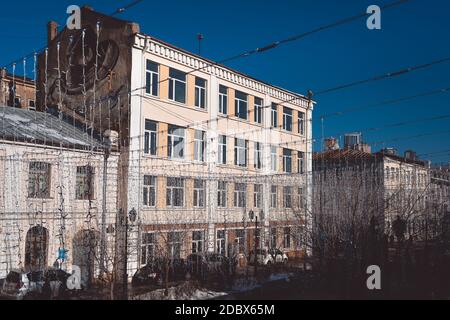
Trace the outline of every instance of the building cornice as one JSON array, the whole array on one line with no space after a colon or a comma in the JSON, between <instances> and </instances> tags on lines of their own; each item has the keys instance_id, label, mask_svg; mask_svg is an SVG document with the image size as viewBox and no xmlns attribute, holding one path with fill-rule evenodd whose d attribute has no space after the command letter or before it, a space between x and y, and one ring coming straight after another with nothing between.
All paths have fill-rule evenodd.
<instances>
[{"instance_id":1,"label":"building cornice","mask_svg":"<svg viewBox=\"0 0 450 320\"><path fill-rule=\"evenodd\" d=\"M183 65L192 69L199 69L201 72L209 74L218 78L252 90L271 97L281 101L290 101L287 103L307 109L310 103L309 99L302 95L291 92L253 78L237 71L216 63L216 62L206 59L164 42L143 34L136 34L135 39L134 48L141 50L146 47L147 52Z\"/></svg>"}]
</instances>

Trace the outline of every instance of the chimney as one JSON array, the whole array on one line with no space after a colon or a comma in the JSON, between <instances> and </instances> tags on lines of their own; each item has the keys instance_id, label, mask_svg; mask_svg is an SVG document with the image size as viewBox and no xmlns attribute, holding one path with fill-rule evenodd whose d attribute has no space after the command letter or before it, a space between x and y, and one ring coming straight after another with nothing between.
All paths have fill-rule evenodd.
<instances>
[{"instance_id":1,"label":"chimney","mask_svg":"<svg viewBox=\"0 0 450 320\"><path fill-rule=\"evenodd\" d=\"M55 39L58 33L57 26L58 28L58 24L54 21L50 21L47 25L47 32L48 40L48 44Z\"/></svg>"},{"instance_id":2,"label":"chimney","mask_svg":"<svg viewBox=\"0 0 450 320\"><path fill-rule=\"evenodd\" d=\"M2 68L0 71L0 78L6 78L7 73L6 72L6 68Z\"/></svg>"}]
</instances>

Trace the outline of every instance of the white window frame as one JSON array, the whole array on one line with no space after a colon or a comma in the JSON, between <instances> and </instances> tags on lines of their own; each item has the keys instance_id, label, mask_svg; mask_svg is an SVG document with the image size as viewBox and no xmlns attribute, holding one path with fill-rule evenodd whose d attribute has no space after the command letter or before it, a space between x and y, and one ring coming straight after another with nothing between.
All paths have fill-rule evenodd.
<instances>
[{"instance_id":1,"label":"white window frame","mask_svg":"<svg viewBox=\"0 0 450 320\"><path fill-rule=\"evenodd\" d=\"M219 88L219 114L228 115L228 89L226 86L220 85ZM225 93L221 92L222 88L223 89L227 92Z\"/></svg>"},{"instance_id":2,"label":"white window frame","mask_svg":"<svg viewBox=\"0 0 450 320\"><path fill-rule=\"evenodd\" d=\"M283 130L290 132L294 131L293 130L293 110L287 107L283 107ZM290 129L288 128L288 124L290 124Z\"/></svg>"},{"instance_id":3,"label":"white window frame","mask_svg":"<svg viewBox=\"0 0 450 320\"><path fill-rule=\"evenodd\" d=\"M185 135L186 133L184 128L176 126L169 125L168 136L168 158L171 159L184 159L186 155L185 154L186 147L185 144ZM183 155L182 156L178 155L176 157L175 152L175 142L176 138L178 142L181 139L183 145L182 147L182 151ZM183 135L176 134L179 130L183 130ZM170 132L173 130L173 133Z\"/></svg>"},{"instance_id":4,"label":"white window frame","mask_svg":"<svg viewBox=\"0 0 450 320\"><path fill-rule=\"evenodd\" d=\"M221 208L227 208L228 188L228 183L225 181L218 181L218 207Z\"/></svg>"},{"instance_id":5,"label":"white window frame","mask_svg":"<svg viewBox=\"0 0 450 320\"><path fill-rule=\"evenodd\" d=\"M254 168L258 170L261 170L263 167L263 152L262 143L256 142L254 144Z\"/></svg>"},{"instance_id":6,"label":"white window frame","mask_svg":"<svg viewBox=\"0 0 450 320\"><path fill-rule=\"evenodd\" d=\"M278 170L278 148L275 146L271 146L271 169L273 172L277 172Z\"/></svg>"},{"instance_id":7,"label":"white window frame","mask_svg":"<svg viewBox=\"0 0 450 320\"><path fill-rule=\"evenodd\" d=\"M187 88L187 78L186 73L183 72L179 70L172 68L170 68L169 73L169 100L179 103L186 104ZM176 89L177 85L183 85L184 87L184 93L183 101L181 101L177 100ZM177 78L170 76L171 71L183 73L184 75L185 80L181 80ZM170 87L172 87L172 90L170 90Z\"/></svg>"},{"instance_id":8,"label":"white window frame","mask_svg":"<svg viewBox=\"0 0 450 320\"><path fill-rule=\"evenodd\" d=\"M247 204L247 198L246 200L247 194L247 185L242 183L235 183L234 196L234 207L237 208L245 208ZM240 187L244 187L242 189L241 191Z\"/></svg>"},{"instance_id":9,"label":"white window frame","mask_svg":"<svg viewBox=\"0 0 450 320\"><path fill-rule=\"evenodd\" d=\"M141 266L145 266L149 264L155 257L156 241L156 235L155 233L147 232L149 233L144 233L142 234L141 243L141 251L140 264ZM149 256L149 251L153 253ZM153 259L149 259L150 256L154 258ZM145 259L145 264L144 261L144 257Z\"/></svg>"},{"instance_id":10,"label":"white window frame","mask_svg":"<svg viewBox=\"0 0 450 320\"><path fill-rule=\"evenodd\" d=\"M272 209L276 209L278 206L278 186L274 185L271 186L270 195L270 208Z\"/></svg>"},{"instance_id":11,"label":"white window frame","mask_svg":"<svg viewBox=\"0 0 450 320\"><path fill-rule=\"evenodd\" d=\"M271 112L271 124L272 128L278 128L278 105L274 103L272 103Z\"/></svg>"},{"instance_id":12,"label":"white window frame","mask_svg":"<svg viewBox=\"0 0 450 320\"><path fill-rule=\"evenodd\" d=\"M197 179L194 180L193 200L193 204L194 208L204 208L206 203L205 204L206 197L205 199L206 193L206 184L205 180ZM200 182L201 186L198 186Z\"/></svg>"},{"instance_id":13,"label":"white window frame","mask_svg":"<svg viewBox=\"0 0 450 320\"><path fill-rule=\"evenodd\" d=\"M168 177L167 179L166 190L166 204L168 208L181 208L185 206L185 179L183 178ZM176 190L181 191L182 200L181 201L181 205L175 205L175 202ZM170 179L174 179L174 182L178 180L182 182L182 186L169 186L169 183ZM169 200L170 198L170 202L169 204Z\"/></svg>"},{"instance_id":14,"label":"white window frame","mask_svg":"<svg viewBox=\"0 0 450 320\"><path fill-rule=\"evenodd\" d=\"M240 119L249 121L248 120L248 115L249 111L248 106L248 96L246 93L238 91L236 91L235 94L235 116L239 118ZM241 115L241 109L244 108L244 104L245 106L246 111L245 113L245 117L244 119ZM245 100L240 98L238 98L238 94L241 95L239 94L245 95L246 99Z\"/></svg>"},{"instance_id":15,"label":"white window frame","mask_svg":"<svg viewBox=\"0 0 450 320\"><path fill-rule=\"evenodd\" d=\"M218 142L218 163L226 166L228 158L227 155L227 137L223 135L219 135Z\"/></svg>"},{"instance_id":16,"label":"white window frame","mask_svg":"<svg viewBox=\"0 0 450 320\"><path fill-rule=\"evenodd\" d=\"M305 120L306 114L304 112L298 111L298 133L303 136L304 134L305 136Z\"/></svg>"},{"instance_id":17,"label":"white window frame","mask_svg":"<svg viewBox=\"0 0 450 320\"><path fill-rule=\"evenodd\" d=\"M288 149L283 149L283 172L286 173L292 173L292 150ZM285 151L289 151L290 153L288 156L287 154L286 156ZM289 163L288 161L289 159Z\"/></svg>"},{"instance_id":18,"label":"white window frame","mask_svg":"<svg viewBox=\"0 0 450 320\"><path fill-rule=\"evenodd\" d=\"M144 154L148 155L155 156L157 155L158 143L158 123L151 120L145 119L144 130ZM148 128L147 124L155 125L155 130L149 129ZM154 141L155 145L154 146L154 150L152 147L152 143Z\"/></svg>"},{"instance_id":19,"label":"white window frame","mask_svg":"<svg viewBox=\"0 0 450 320\"><path fill-rule=\"evenodd\" d=\"M155 208L157 203L157 176L146 175L144 176L143 187L143 204L146 208L147 207ZM151 203L151 198L152 200L151 194L153 193L154 204ZM148 182L145 180L150 180L150 183L146 183Z\"/></svg>"},{"instance_id":20,"label":"white window frame","mask_svg":"<svg viewBox=\"0 0 450 320\"><path fill-rule=\"evenodd\" d=\"M254 119L255 123L262 124L263 124L264 111L263 110L263 99L256 97L255 96L254 111Z\"/></svg>"},{"instance_id":21,"label":"white window frame","mask_svg":"<svg viewBox=\"0 0 450 320\"><path fill-rule=\"evenodd\" d=\"M157 63L148 59L146 61L146 72L145 87L145 91L146 95L157 97L159 96L159 92L160 88L159 84L160 74L160 65ZM157 67L157 71L152 70L149 68L149 64L153 64ZM156 92L155 94L154 90L155 80L156 82Z\"/></svg>"},{"instance_id":22,"label":"white window frame","mask_svg":"<svg viewBox=\"0 0 450 320\"><path fill-rule=\"evenodd\" d=\"M205 162L206 152L206 132L199 130L195 130L194 137L194 159L195 161L204 163Z\"/></svg>"},{"instance_id":23,"label":"white window frame","mask_svg":"<svg viewBox=\"0 0 450 320\"><path fill-rule=\"evenodd\" d=\"M199 109L206 110L207 108L207 80L197 77L195 79L195 107ZM197 81L204 81L204 86L199 85Z\"/></svg>"},{"instance_id":24,"label":"white window frame","mask_svg":"<svg viewBox=\"0 0 450 320\"><path fill-rule=\"evenodd\" d=\"M298 173L303 174L305 173L305 153L301 151L298 151L297 156Z\"/></svg>"},{"instance_id":25,"label":"white window frame","mask_svg":"<svg viewBox=\"0 0 450 320\"><path fill-rule=\"evenodd\" d=\"M263 185L261 184L255 184L254 187L254 207L260 209L264 208L263 207Z\"/></svg>"}]
</instances>

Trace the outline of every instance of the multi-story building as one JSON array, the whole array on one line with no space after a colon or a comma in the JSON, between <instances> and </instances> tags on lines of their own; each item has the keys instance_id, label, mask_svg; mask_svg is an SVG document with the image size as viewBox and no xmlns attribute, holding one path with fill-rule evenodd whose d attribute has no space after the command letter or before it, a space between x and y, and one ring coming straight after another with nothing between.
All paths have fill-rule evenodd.
<instances>
[{"instance_id":1,"label":"multi-story building","mask_svg":"<svg viewBox=\"0 0 450 320\"><path fill-rule=\"evenodd\" d=\"M5 69L0 70L0 106L6 106L36 110L36 86L34 80L23 76L7 73Z\"/></svg>"},{"instance_id":2,"label":"multi-story building","mask_svg":"<svg viewBox=\"0 0 450 320\"><path fill-rule=\"evenodd\" d=\"M40 56L40 92L49 92L45 106L43 96L40 101L44 108L57 108L81 122L85 120L97 132L112 129L119 133L120 146L118 200L119 215L124 218L128 212L138 212L138 220L128 230L126 239L122 239L128 253L134 252L128 259L128 276L158 254L184 258L195 252L217 252L229 255L247 252L256 246L276 246L292 254L304 248L301 242L301 230L308 226L312 160L312 133L311 122L314 103L309 98L269 84L139 32L139 25L99 14L88 8L82 8L83 30L64 30L58 34L49 29L49 51ZM63 56L59 64L69 77L79 80L58 82L55 57L59 51L69 52L69 61L87 61L84 65L69 64ZM102 48L97 54L81 56L83 51L76 47L84 44L87 53ZM99 60L95 63L89 59L97 56Z\"/></svg>"},{"instance_id":3,"label":"multi-story building","mask_svg":"<svg viewBox=\"0 0 450 320\"><path fill-rule=\"evenodd\" d=\"M117 170L118 156L112 151L106 158L103 145L76 127L49 114L10 107L0 107L0 278L4 279L10 270L19 269L27 272L44 270L49 267L56 265L66 270L72 270L73 264L80 267L82 284L87 285L89 281L99 274L100 266L104 270L112 270L112 260L114 249L114 235L117 199Z\"/></svg>"},{"instance_id":4,"label":"multi-story building","mask_svg":"<svg viewBox=\"0 0 450 320\"><path fill-rule=\"evenodd\" d=\"M313 167L314 175L314 184L317 195L314 199L320 202L322 211L335 214L345 212L345 209L335 210L350 199L348 206L358 209L361 215L369 214L379 217L379 222L384 224L386 232L390 233L393 221L399 216L406 220L408 224L408 231L412 236L415 232L415 226L421 223L427 210L427 201L431 191L429 167L428 163L411 156L411 151L402 157L386 150L373 154L351 149L344 150L333 150L315 154ZM331 188L338 188L344 191L341 197L333 197L333 192ZM327 198L328 202L324 206L322 198ZM367 222L372 217L367 217Z\"/></svg>"}]
</instances>

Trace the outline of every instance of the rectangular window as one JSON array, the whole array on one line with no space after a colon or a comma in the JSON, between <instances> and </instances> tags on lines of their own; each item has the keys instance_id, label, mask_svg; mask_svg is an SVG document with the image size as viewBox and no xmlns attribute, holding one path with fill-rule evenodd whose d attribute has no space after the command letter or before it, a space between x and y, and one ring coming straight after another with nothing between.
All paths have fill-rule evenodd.
<instances>
[{"instance_id":1,"label":"rectangular window","mask_svg":"<svg viewBox=\"0 0 450 320\"><path fill-rule=\"evenodd\" d=\"M288 209L292 208L292 187L291 187L287 186L289 187L284 187L284 204L284 208Z\"/></svg>"},{"instance_id":2,"label":"rectangular window","mask_svg":"<svg viewBox=\"0 0 450 320\"><path fill-rule=\"evenodd\" d=\"M235 239L237 247L238 252L236 253L244 253L245 251L245 230L239 229L240 230L236 230L235 233L236 238Z\"/></svg>"},{"instance_id":3,"label":"rectangular window","mask_svg":"<svg viewBox=\"0 0 450 320\"><path fill-rule=\"evenodd\" d=\"M222 208L226 208L227 206L227 182L222 181L218 181L218 207Z\"/></svg>"},{"instance_id":4,"label":"rectangular window","mask_svg":"<svg viewBox=\"0 0 450 320\"><path fill-rule=\"evenodd\" d=\"M278 105L274 103L272 103L271 114L271 124L273 128L278 128Z\"/></svg>"},{"instance_id":5,"label":"rectangular window","mask_svg":"<svg viewBox=\"0 0 450 320\"><path fill-rule=\"evenodd\" d=\"M219 113L224 115L228 115L228 88L224 86L220 85L219 90Z\"/></svg>"},{"instance_id":6,"label":"rectangular window","mask_svg":"<svg viewBox=\"0 0 450 320\"><path fill-rule=\"evenodd\" d=\"M241 119L246 120L248 120L248 95L242 92L236 90L235 95L235 115Z\"/></svg>"},{"instance_id":7,"label":"rectangular window","mask_svg":"<svg viewBox=\"0 0 450 320\"><path fill-rule=\"evenodd\" d=\"M291 247L291 228L284 228L284 248L286 249L290 249Z\"/></svg>"},{"instance_id":8,"label":"rectangular window","mask_svg":"<svg viewBox=\"0 0 450 320\"><path fill-rule=\"evenodd\" d=\"M144 144L144 153L148 155L156 156L157 154L157 131L158 126L157 123L149 120L145 120Z\"/></svg>"},{"instance_id":9,"label":"rectangular window","mask_svg":"<svg viewBox=\"0 0 450 320\"><path fill-rule=\"evenodd\" d=\"M195 208L203 208L205 205L205 181L196 179L195 181L194 179L194 187L193 204Z\"/></svg>"},{"instance_id":10,"label":"rectangular window","mask_svg":"<svg viewBox=\"0 0 450 320\"><path fill-rule=\"evenodd\" d=\"M181 257L182 246L183 238L183 234L180 232L170 232L167 237L167 241L169 250L170 258L173 259L180 259Z\"/></svg>"},{"instance_id":11,"label":"rectangular window","mask_svg":"<svg viewBox=\"0 0 450 320\"><path fill-rule=\"evenodd\" d=\"M269 248L273 249L277 249L278 247L278 243L277 230L276 228L272 228L270 232L270 235L271 247Z\"/></svg>"},{"instance_id":12,"label":"rectangular window","mask_svg":"<svg viewBox=\"0 0 450 320\"><path fill-rule=\"evenodd\" d=\"M298 173L303 174L305 171L305 153L300 151L298 153L298 159L297 157L298 165Z\"/></svg>"},{"instance_id":13,"label":"rectangular window","mask_svg":"<svg viewBox=\"0 0 450 320\"><path fill-rule=\"evenodd\" d=\"M255 142L254 149L255 147L254 163L255 161L254 165L255 169L262 169L262 144L258 142Z\"/></svg>"},{"instance_id":14,"label":"rectangular window","mask_svg":"<svg viewBox=\"0 0 450 320\"><path fill-rule=\"evenodd\" d=\"M254 114L254 121L259 124L262 124L263 122L263 100L260 98L255 97Z\"/></svg>"},{"instance_id":15,"label":"rectangular window","mask_svg":"<svg viewBox=\"0 0 450 320\"><path fill-rule=\"evenodd\" d=\"M289 108L285 107L283 109L283 129L287 131L292 132L293 130L293 110Z\"/></svg>"},{"instance_id":16,"label":"rectangular window","mask_svg":"<svg viewBox=\"0 0 450 320\"><path fill-rule=\"evenodd\" d=\"M176 126L170 125L169 124L168 135L168 155L169 159L184 159L185 142L185 129Z\"/></svg>"},{"instance_id":17,"label":"rectangular window","mask_svg":"<svg viewBox=\"0 0 450 320\"><path fill-rule=\"evenodd\" d=\"M305 133L305 113L301 112L298 112L298 133L302 135L306 134Z\"/></svg>"},{"instance_id":18,"label":"rectangular window","mask_svg":"<svg viewBox=\"0 0 450 320\"><path fill-rule=\"evenodd\" d=\"M202 109L206 109L207 103L206 101L207 97L207 90L206 92L207 81L201 78L196 77L195 82L195 106L198 108Z\"/></svg>"},{"instance_id":19,"label":"rectangular window","mask_svg":"<svg viewBox=\"0 0 450 320\"><path fill-rule=\"evenodd\" d=\"M170 68L169 75L169 99L180 103L186 103L186 75L185 73L175 69Z\"/></svg>"},{"instance_id":20,"label":"rectangular window","mask_svg":"<svg viewBox=\"0 0 450 320\"><path fill-rule=\"evenodd\" d=\"M31 110L36 110L36 105L34 100L29 100L28 109Z\"/></svg>"},{"instance_id":21,"label":"rectangular window","mask_svg":"<svg viewBox=\"0 0 450 320\"><path fill-rule=\"evenodd\" d=\"M146 64L146 93L155 97L159 96L159 65L147 59Z\"/></svg>"},{"instance_id":22,"label":"rectangular window","mask_svg":"<svg viewBox=\"0 0 450 320\"><path fill-rule=\"evenodd\" d=\"M200 253L204 252L205 232L201 231L194 231L192 234L192 252L193 254Z\"/></svg>"},{"instance_id":23,"label":"rectangular window","mask_svg":"<svg viewBox=\"0 0 450 320\"><path fill-rule=\"evenodd\" d=\"M36 198L45 199L50 197L50 192L51 174L50 172L51 166L49 163L39 162L31 162L29 166L28 191L28 198Z\"/></svg>"},{"instance_id":24,"label":"rectangular window","mask_svg":"<svg viewBox=\"0 0 450 320\"><path fill-rule=\"evenodd\" d=\"M166 200L167 207L183 207L184 205L184 194L185 180L181 178L167 178L167 202Z\"/></svg>"},{"instance_id":25,"label":"rectangular window","mask_svg":"<svg viewBox=\"0 0 450 320\"><path fill-rule=\"evenodd\" d=\"M263 203L263 185L261 185L257 184L259 185L254 185L254 207L257 208L262 209Z\"/></svg>"},{"instance_id":26,"label":"rectangular window","mask_svg":"<svg viewBox=\"0 0 450 320\"><path fill-rule=\"evenodd\" d=\"M287 173L291 173L292 171L292 151L289 149L283 149L283 172Z\"/></svg>"},{"instance_id":27,"label":"rectangular window","mask_svg":"<svg viewBox=\"0 0 450 320\"><path fill-rule=\"evenodd\" d=\"M298 207L299 209L303 209L305 205L304 196L304 190L303 188L299 188L298 191Z\"/></svg>"},{"instance_id":28,"label":"rectangular window","mask_svg":"<svg viewBox=\"0 0 450 320\"><path fill-rule=\"evenodd\" d=\"M225 255L226 251L226 234L225 230L219 230L217 231L216 246L217 247L216 249L218 254Z\"/></svg>"},{"instance_id":29,"label":"rectangular window","mask_svg":"<svg viewBox=\"0 0 450 320\"><path fill-rule=\"evenodd\" d=\"M76 176L76 189L75 191L77 200L92 200L94 196L94 168L90 166L81 166L77 167Z\"/></svg>"},{"instance_id":30,"label":"rectangular window","mask_svg":"<svg viewBox=\"0 0 450 320\"><path fill-rule=\"evenodd\" d=\"M247 167L248 153L248 141L240 139L235 138L235 165L241 167Z\"/></svg>"},{"instance_id":31,"label":"rectangular window","mask_svg":"<svg viewBox=\"0 0 450 320\"><path fill-rule=\"evenodd\" d=\"M221 164L226 165L227 163L227 137L225 136L220 135L219 138L218 163Z\"/></svg>"},{"instance_id":32,"label":"rectangular window","mask_svg":"<svg viewBox=\"0 0 450 320\"><path fill-rule=\"evenodd\" d=\"M144 206L151 207L156 207L156 198L157 192L156 194L157 178L154 176L150 176L146 175L145 177L144 175L143 197L143 202Z\"/></svg>"},{"instance_id":33,"label":"rectangular window","mask_svg":"<svg viewBox=\"0 0 450 320\"><path fill-rule=\"evenodd\" d=\"M197 161L201 162L205 162L206 146L206 133L203 131L196 130L195 132L194 147L194 160Z\"/></svg>"},{"instance_id":34,"label":"rectangular window","mask_svg":"<svg viewBox=\"0 0 450 320\"><path fill-rule=\"evenodd\" d=\"M273 172L277 172L278 170L278 152L277 147L272 146L271 149L271 169Z\"/></svg>"},{"instance_id":35,"label":"rectangular window","mask_svg":"<svg viewBox=\"0 0 450 320\"><path fill-rule=\"evenodd\" d=\"M144 266L150 264L154 261L155 257L156 238L154 233L145 233L142 235L141 252L141 265Z\"/></svg>"},{"instance_id":36,"label":"rectangular window","mask_svg":"<svg viewBox=\"0 0 450 320\"><path fill-rule=\"evenodd\" d=\"M244 184L237 183L235 184L234 199L234 206L237 208L245 208L246 206L246 202L247 186Z\"/></svg>"},{"instance_id":37,"label":"rectangular window","mask_svg":"<svg viewBox=\"0 0 450 320\"><path fill-rule=\"evenodd\" d=\"M278 191L278 187L276 186L271 186L270 201L270 208L275 209L277 208Z\"/></svg>"}]
</instances>

